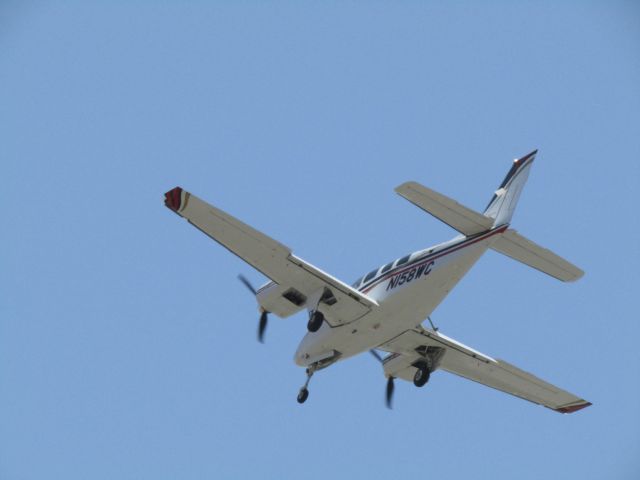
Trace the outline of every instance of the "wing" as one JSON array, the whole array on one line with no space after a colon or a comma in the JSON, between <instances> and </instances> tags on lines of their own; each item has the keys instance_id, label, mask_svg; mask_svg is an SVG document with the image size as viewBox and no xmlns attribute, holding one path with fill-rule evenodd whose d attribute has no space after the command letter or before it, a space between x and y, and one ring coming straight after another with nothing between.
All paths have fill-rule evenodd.
<instances>
[{"instance_id":1,"label":"wing","mask_svg":"<svg viewBox=\"0 0 640 480\"><path fill-rule=\"evenodd\" d=\"M383 363L386 375L400 378L411 381L416 370L413 364L420 359L427 357L431 363L431 370L438 368L557 411L563 413L570 413L591 405L591 403L544 381L502 360L496 360L439 333L420 328L407 331L379 348L393 353L385 358Z\"/></svg>"},{"instance_id":2,"label":"wing","mask_svg":"<svg viewBox=\"0 0 640 480\"><path fill-rule=\"evenodd\" d=\"M289 248L264 234L180 188L176 187L165 194L165 205L190 223L262 273L273 281L258 291L258 300L265 309L282 317L288 316L306 307L313 308L320 302L319 309L332 326L348 323L366 315L378 303L337 279L292 254Z\"/></svg>"}]
</instances>

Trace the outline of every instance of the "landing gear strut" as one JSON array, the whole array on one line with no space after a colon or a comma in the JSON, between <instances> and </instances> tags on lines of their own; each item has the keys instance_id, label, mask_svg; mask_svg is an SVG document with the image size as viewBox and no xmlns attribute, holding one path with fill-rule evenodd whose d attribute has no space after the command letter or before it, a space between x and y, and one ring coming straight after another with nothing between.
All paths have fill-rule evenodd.
<instances>
[{"instance_id":1,"label":"landing gear strut","mask_svg":"<svg viewBox=\"0 0 640 480\"><path fill-rule=\"evenodd\" d=\"M430 371L427 362L419 361L413 365L417 370L414 376L413 382L416 387L423 387L428 381L430 377Z\"/></svg>"},{"instance_id":2,"label":"landing gear strut","mask_svg":"<svg viewBox=\"0 0 640 480\"><path fill-rule=\"evenodd\" d=\"M314 373L315 369L316 368L310 367L306 369L307 378L304 385L300 390L297 397L297 402L301 404L307 400L309 394L308 387L310 380Z\"/></svg>"},{"instance_id":3,"label":"landing gear strut","mask_svg":"<svg viewBox=\"0 0 640 480\"><path fill-rule=\"evenodd\" d=\"M315 310L310 314L309 319L307 326L309 332L315 332L319 330L324 320L324 316L321 311Z\"/></svg>"}]
</instances>

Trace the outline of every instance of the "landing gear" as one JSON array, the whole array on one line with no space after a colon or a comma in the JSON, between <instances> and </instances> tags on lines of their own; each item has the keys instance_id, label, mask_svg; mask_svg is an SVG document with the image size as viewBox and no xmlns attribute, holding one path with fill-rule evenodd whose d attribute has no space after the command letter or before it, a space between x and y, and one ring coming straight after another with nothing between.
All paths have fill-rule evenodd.
<instances>
[{"instance_id":1,"label":"landing gear","mask_svg":"<svg viewBox=\"0 0 640 480\"><path fill-rule=\"evenodd\" d=\"M299 392L297 398L297 402L301 404L305 402L307 400L309 393L308 389L303 387Z\"/></svg>"},{"instance_id":2,"label":"landing gear","mask_svg":"<svg viewBox=\"0 0 640 480\"><path fill-rule=\"evenodd\" d=\"M297 398L297 402L301 404L305 402L309 395L308 386L309 382L315 371L315 368L311 367L307 368L306 372L307 376L305 383L301 388L298 394Z\"/></svg>"},{"instance_id":3,"label":"landing gear","mask_svg":"<svg viewBox=\"0 0 640 480\"><path fill-rule=\"evenodd\" d=\"M310 316L307 326L309 332L315 332L319 330L324 320L324 316L320 311L315 310Z\"/></svg>"},{"instance_id":4,"label":"landing gear","mask_svg":"<svg viewBox=\"0 0 640 480\"><path fill-rule=\"evenodd\" d=\"M428 381L430 377L430 371L428 366L426 362L420 361L413 365L417 370L414 376L413 382L416 387L423 387Z\"/></svg>"}]
</instances>

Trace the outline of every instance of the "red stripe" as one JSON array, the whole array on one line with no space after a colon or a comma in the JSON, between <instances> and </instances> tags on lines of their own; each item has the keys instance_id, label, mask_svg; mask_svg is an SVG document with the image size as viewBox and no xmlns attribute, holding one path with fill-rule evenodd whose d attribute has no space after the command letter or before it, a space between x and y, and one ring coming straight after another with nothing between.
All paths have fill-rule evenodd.
<instances>
[{"instance_id":1,"label":"red stripe","mask_svg":"<svg viewBox=\"0 0 640 480\"><path fill-rule=\"evenodd\" d=\"M470 241L461 243L457 247L445 252L442 252L434 256L428 256L419 263L413 264L402 270L385 275L362 291L362 293L366 293L376 286L380 283L396 275L403 273L430 261L437 259L467 247L476 243L487 239L496 234L504 232L508 228L508 224L498 228L481 237L475 238Z\"/></svg>"}]
</instances>

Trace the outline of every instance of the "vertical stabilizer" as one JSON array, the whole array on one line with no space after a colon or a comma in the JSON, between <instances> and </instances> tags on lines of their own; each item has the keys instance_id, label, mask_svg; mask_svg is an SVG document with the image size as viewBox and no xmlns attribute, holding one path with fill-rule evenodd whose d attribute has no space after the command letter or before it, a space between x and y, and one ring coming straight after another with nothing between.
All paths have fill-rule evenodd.
<instances>
[{"instance_id":1,"label":"vertical stabilizer","mask_svg":"<svg viewBox=\"0 0 640 480\"><path fill-rule=\"evenodd\" d=\"M528 177L530 168L538 150L536 150L523 157L515 160L511 168L498 189L495 193L484 212L484 215L494 219L494 226L496 226L510 223L514 211L525 183Z\"/></svg>"}]
</instances>

